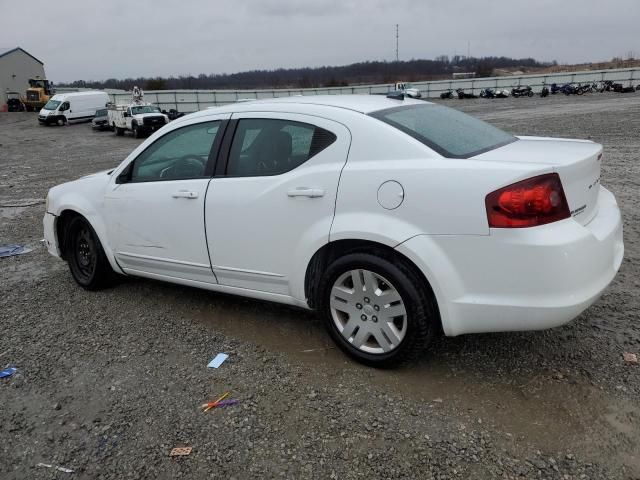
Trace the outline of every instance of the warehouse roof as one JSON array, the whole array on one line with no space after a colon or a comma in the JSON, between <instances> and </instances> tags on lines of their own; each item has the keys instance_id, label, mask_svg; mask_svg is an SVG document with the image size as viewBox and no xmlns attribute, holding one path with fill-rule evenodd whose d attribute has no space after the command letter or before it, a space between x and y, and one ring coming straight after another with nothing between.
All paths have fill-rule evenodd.
<instances>
[{"instance_id":1,"label":"warehouse roof","mask_svg":"<svg viewBox=\"0 0 640 480\"><path fill-rule=\"evenodd\" d=\"M20 50L21 51L25 54L29 56L41 64L44 65L44 63L26 51L20 47L8 48L1 48L0 46L0 58L13 52L16 51Z\"/></svg>"}]
</instances>

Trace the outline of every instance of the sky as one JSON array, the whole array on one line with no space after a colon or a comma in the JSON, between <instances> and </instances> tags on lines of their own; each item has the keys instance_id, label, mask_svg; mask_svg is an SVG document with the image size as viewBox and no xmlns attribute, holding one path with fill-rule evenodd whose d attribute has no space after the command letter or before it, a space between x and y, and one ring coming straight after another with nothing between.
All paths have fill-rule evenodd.
<instances>
[{"instance_id":1,"label":"sky","mask_svg":"<svg viewBox=\"0 0 640 480\"><path fill-rule=\"evenodd\" d=\"M640 58L640 0L500 0L310 0L100 0L19 0L0 0L0 48L20 46L45 63L45 73L54 82L113 78L193 75L238 72L247 70L348 64L364 60L395 60L395 25L399 24L399 59L406 60L467 53L468 45L472 56L504 56L573 63L608 60L615 56L625 57L631 52Z\"/></svg>"}]
</instances>

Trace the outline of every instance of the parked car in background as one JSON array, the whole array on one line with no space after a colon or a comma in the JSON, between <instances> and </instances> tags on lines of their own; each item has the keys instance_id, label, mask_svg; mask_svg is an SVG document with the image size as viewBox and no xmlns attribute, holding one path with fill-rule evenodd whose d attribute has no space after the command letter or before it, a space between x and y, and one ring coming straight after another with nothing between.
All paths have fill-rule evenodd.
<instances>
[{"instance_id":1,"label":"parked car in background","mask_svg":"<svg viewBox=\"0 0 640 480\"><path fill-rule=\"evenodd\" d=\"M470 333L546 329L572 321L601 295L620 267L624 251L620 211L613 195L599 183L603 147L593 141L514 136L458 111L424 101L369 95L291 97L238 103L212 108L177 119L139 145L118 167L54 187L47 195L43 237L50 253L67 261L75 282L92 291L108 285L115 273L143 277L317 310L337 346L356 359L372 366L391 366L423 352L439 330L450 336Z\"/></svg>"},{"instance_id":2,"label":"parked car in background","mask_svg":"<svg viewBox=\"0 0 640 480\"><path fill-rule=\"evenodd\" d=\"M93 119L97 110L105 108L109 100L108 94L101 91L84 91L82 92L74 92L54 95L39 112L38 120L41 124L48 125L52 124L63 125L76 122L87 122Z\"/></svg>"},{"instance_id":3,"label":"parked car in background","mask_svg":"<svg viewBox=\"0 0 640 480\"><path fill-rule=\"evenodd\" d=\"M98 130L108 130L111 128L108 122L108 116L107 112L108 112L107 108L103 108L98 110L97 110L95 115L91 123L93 129Z\"/></svg>"}]
</instances>

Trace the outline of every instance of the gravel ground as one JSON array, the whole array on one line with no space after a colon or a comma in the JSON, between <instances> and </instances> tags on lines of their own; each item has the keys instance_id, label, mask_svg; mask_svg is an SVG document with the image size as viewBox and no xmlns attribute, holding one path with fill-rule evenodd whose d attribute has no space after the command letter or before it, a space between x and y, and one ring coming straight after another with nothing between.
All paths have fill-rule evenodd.
<instances>
[{"instance_id":1,"label":"gravel ground","mask_svg":"<svg viewBox=\"0 0 640 480\"><path fill-rule=\"evenodd\" d=\"M16 365L20 372L0 382L2 405L0 479L77 478L85 479L172 478L388 478L483 479L489 478L640 479L640 367L624 364L622 352L640 352L640 198L640 135L640 95L603 94L586 96L445 102L515 133L590 138L605 145L602 182L616 194L624 216L626 253L620 273L601 299L577 320L562 328L541 332L481 335L439 339L422 360L395 371L377 371L355 364L334 349L318 321L310 313L286 307L145 280L128 279L108 290L91 294L75 285L64 263L49 256L40 244L45 195L50 186L117 165L139 142L92 130L85 124L62 127L39 127L34 114L0 114L0 244L17 243L29 246L34 252L0 260L0 367ZM198 406L229 389L240 404L202 414ZM206 364L219 351L231 356L218 370L206 369ZM193 446L190 457L174 459L167 456L174 446ZM76 473L63 473L35 465L41 462L73 469Z\"/></svg>"}]
</instances>

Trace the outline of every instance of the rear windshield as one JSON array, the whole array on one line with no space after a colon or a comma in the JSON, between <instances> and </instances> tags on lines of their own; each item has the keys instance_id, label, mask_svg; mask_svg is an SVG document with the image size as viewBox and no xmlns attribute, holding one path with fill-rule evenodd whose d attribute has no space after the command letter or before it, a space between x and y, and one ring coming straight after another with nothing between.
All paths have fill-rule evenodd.
<instances>
[{"instance_id":1,"label":"rear windshield","mask_svg":"<svg viewBox=\"0 0 640 480\"><path fill-rule=\"evenodd\" d=\"M517 138L489 124L454 109L435 104L409 105L382 110L369 114L372 116L406 133L446 157L453 158L468 158L505 145L514 142Z\"/></svg>"}]
</instances>

